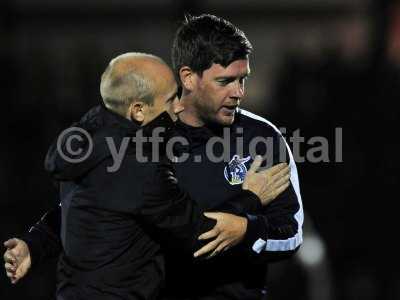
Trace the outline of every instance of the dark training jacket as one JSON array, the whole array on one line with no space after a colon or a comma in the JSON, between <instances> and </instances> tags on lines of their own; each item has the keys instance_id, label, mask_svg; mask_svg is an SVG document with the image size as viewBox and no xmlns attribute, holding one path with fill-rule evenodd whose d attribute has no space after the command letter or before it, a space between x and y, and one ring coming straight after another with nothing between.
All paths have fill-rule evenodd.
<instances>
[{"instance_id":1,"label":"dark training jacket","mask_svg":"<svg viewBox=\"0 0 400 300\"><path fill-rule=\"evenodd\" d=\"M248 220L248 227L243 241L238 245L209 260L195 260L189 255L182 255L181 252L162 245L171 244L155 238L161 245L161 250L165 259L166 284L159 299L236 299L240 300L267 299L267 277L268 263L285 259L293 255L302 243L302 235L303 213L297 171L291 152L276 127L264 119L243 110L238 110L233 125L224 128L220 126L191 127L179 121L170 132L169 138L184 138L187 143L175 143L174 154L179 157L188 157L185 161L175 163L176 177L180 187L187 191L198 207L194 206L187 211L207 210L224 211L246 216ZM266 159L265 164L270 166L285 160L291 165L290 187L266 207L262 207L252 193L242 191L241 184L255 154L265 155ZM59 208L47 214L34 226L25 238L30 247L34 264L57 252L58 243L57 238ZM184 239L177 236L183 250L199 246L192 240L189 233ZM213 226L200 220L191 224L195 236L200 232L202 227ZM214 142L213 157L209 156L211 140Z\"/></svg>"},{"instance_id":2,"label":"dark training jacket","mask_svg":"<svg viewBox=\"0 0 400 300\"><path fill-rule=\"evenodd\" d=\"M290 150L277 128L266 120L242 109L236 112L234 123L230 127L211 126L195 128L178 121L174 133L189 140L189 146L182 146L175 153L179 156L189 155L189 159L175 165L177 177L182 187L188 191L201 208L208 210L218 210L218 206L229 202L232 197L238 197L242 191L241 184L255 154L264 155L265 165L269 167L286 160L291 166L290 181L292 185L266 207L259 206L255 212L247 211L248 225L244 241L237 246L219 255L218 259L204 261L184 261L172 253L166 253L167 291L168 299L224 299L251 300L267 298L267 277L268 263L291 257L298 249L302 242L303 212L296 166ZM213 156L210 156L210 143L214 143Z\"/></svg>"},{"instance_id":3,"label":"dark training jacket","mask_svg":"<svg viewBox=\"0 0 400 300\"><path fill-rule=\"evenodd\" d=\"M145 137L151 134L153 128L160 126L168 131L173 124L166 112L144 128L100 106L92 110L77 124L51 146L46 159L46 168L58 182L61 202L61 237L63 252L59 259L57 295L58 299L156 299L164 284L165 278L165 265L160 243L171 252L175 251L187 259L192 259L192 253L202 245L197 238L201 233L209 230L215 225L215 221L204 217L203 212L177 184L173 167L166 157L163 143L159 147L160 162L141 162L137 160L136 143L132 142L132 137L141 129ZM126 152L118 169L110 169L114 162L111 150L124 149ZM142 153L150 159L153 154L152 144L144 143L141 147ZM243 194L249 201L260 202L255 196L248 192ZM33 232L41 232L45 227L43 222L34 227ZM239 200L233 200L237 209L240 205ZM85 159L86 151L90 151L90 155ZM74 149L81 149L81 154L77 150L72 156ZM46 228L44 232L52 232Z\"/></svg>"}]
</instances>

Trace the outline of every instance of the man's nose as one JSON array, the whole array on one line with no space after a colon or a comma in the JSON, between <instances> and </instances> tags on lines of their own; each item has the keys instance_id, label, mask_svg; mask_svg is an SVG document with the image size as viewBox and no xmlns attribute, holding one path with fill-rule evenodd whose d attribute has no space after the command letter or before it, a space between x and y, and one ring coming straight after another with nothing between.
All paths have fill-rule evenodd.
<instances>
[{"instance_id":1,"label":"man's nose","mask_svg":"<svg viewBox=\"0 0 400 300\"><path fill-rule=\"evenodd\" d=\"M244 97L244 85L239 82L241 81L236 81L235 83L232 91L231 98L234 98L239 100Z\"/></svg>"}]
</instances>

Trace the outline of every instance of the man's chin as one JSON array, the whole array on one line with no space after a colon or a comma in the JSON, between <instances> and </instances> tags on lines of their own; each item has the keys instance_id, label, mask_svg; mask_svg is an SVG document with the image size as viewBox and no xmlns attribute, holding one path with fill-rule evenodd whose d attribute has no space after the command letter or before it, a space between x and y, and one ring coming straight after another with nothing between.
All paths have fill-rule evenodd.
<instances>
[{"instance_id":1,"label":"man's chin","mask_svg":"<svg viewBox=\"0 0 400 300\"><path fill-rule=\"evenodd\" d=\"M228 116L226 115L224 116L220 116L218 119L218 123L224 126L228 126L233 124L235 117L235 115Z\"/></svg>"}]
</instances>

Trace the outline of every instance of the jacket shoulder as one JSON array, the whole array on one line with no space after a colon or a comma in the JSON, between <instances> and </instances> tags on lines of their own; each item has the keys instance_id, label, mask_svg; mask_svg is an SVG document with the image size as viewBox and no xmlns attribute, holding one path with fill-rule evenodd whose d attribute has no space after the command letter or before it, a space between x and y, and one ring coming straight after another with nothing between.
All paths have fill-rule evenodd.
<instances>
[{"instance_id":1,"label":"jacket shoulder","mask_svg":"<svg viewBox=\"0 0 400 300\"><path fill-rule=\"evenodd\" d=\"M238 119L237 126L241 126L255 130L257 132L261 131L265 132L269 132L274 135L282 135L280 131L273 123L262 117L243 109L239 109L238 114Z\"/></svg>"}]
</instances>

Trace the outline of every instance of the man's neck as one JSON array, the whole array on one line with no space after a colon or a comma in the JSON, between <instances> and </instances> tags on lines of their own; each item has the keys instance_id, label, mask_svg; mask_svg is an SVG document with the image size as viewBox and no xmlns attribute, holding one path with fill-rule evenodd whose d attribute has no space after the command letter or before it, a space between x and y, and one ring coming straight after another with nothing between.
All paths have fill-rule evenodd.
<instances>
[{"instance_id":1,"label":"man's neck","mask_svg":"<svg viewBox=\"0 0 400 300\"><path fill-rule=\"evenodd\" d=\"M184 96L182 96L181 100L184 106L184 110L183 111L179 113L179 120L188 125L194 127L201 127L205 125L203 121L199 118L197 113L196 110L191 102L191 99L188 98Z\"/></svg>"},{"instance_id":2,"label":"man's neck","mask_svg":"<svg viewBox=\"0 0 400 300\"><path fill-rule=\"evenodd\" d=\"M182 111L179 115L179 120L188 125L194 127L200 127L204 126L204 122L203 122L197 118L197 116L185 110L186 111Z\"/></svg>"}]
</instances>

